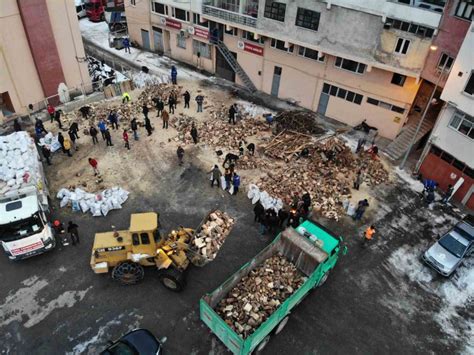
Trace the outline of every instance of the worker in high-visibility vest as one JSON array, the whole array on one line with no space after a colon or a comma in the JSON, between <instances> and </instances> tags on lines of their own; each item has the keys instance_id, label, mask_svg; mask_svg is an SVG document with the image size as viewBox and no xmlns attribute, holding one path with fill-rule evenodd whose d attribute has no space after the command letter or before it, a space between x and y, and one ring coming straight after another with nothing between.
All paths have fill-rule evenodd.
<instances>
[{"instance_id":1,"label":"worker in high-visibility vest","mask_svg":"<svg viewBox=\"0 0 474 355\"><path fill-rule=\"evenodd\" d=\"M373 237L376 231L375 227L372 225L371 225L365 230L363 239L362 244L364 246L373 239Z\"/></svg>"},{"instance_id":2,"label":"worker in high-visibility vest","mask_svg":"<svg viewBox=\"0 0 474 355\"><path fill-rule=\"evenodd\" d=\"M125 103L130 101L131 99L130 94L129 96L128 92L124 92L122 95L122 103Z\"/></svg>"}]
</instances>

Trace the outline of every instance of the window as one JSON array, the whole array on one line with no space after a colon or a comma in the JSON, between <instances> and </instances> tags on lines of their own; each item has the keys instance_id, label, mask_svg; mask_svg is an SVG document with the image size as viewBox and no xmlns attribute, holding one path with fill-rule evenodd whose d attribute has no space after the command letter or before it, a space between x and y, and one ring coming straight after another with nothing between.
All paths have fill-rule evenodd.
<instances>
[{"instance_id":1,"label":"window","mask_svg":"<svg viewBox=\"0 0 474 355\"><path fill-rule=\"evenodd\" d=\"M234 28L236 27L232 28L229 30L225 29L225 33L229 35L236 36L238 36L238 28Z\"/></svg>"},{"instance_id":2,"label":"window","mask_svg":"<svg viewBox=\"0 0 474 355\"><path fill-rule=\"evenodd\" d=\"M441 156L441 160L442 159L448 163L451 164L454 158L453 157L453 156L446 152L444 150Z\"/></svg>"},{"instance_id":3,"label":"window","mask_svg":"<svg viewBox=\"0 0 474 355\"><path fill-rule=\"evenodd\" d=\"M139 237L137 233L133 233L132 236L132 245L138 245L140 244Z\"/></svg>"},{"instance_id":4,"label":"window","mask_svg":"<svg viewBox=\"0 0 474 355\"><path fill-rule=\"evenodd\" d=\"M140 235L141 239L141 243L144 244L150 244L150 241L148 233L141 233Z\"/></svg>"},{"instance_id":5,"label":"window","mask_svg":"<svg viewBox=\"0 0 474 355\"><path fill-rule=\"evenodd\" d=\"M402 114L406 111L405 110L403 107L399 107L383 101L378 100L368 97L367 99L367 103L389 110Z\"/></svg>"},{"instance_id":6,"label":"window","mask_svg":"<svg viewBox=\"0 0 474 355\"><path fill-rule=\"evenodd\" d=\"M188 22L189 20L189 12L178 8L173 8L173 17L179 20Z\"/></svg>"},{"instance_id":7,"label":"window","mask_svg":"<svg viewBox=\"0 0 474 355\"><path fill-rule=\"evenodd\" d=\"M200 19L199 14L195 13L193 13L193 24L194 24L198 25L202 27L209 28L209 21L206 21L200 22Z\"/></svg>"},{"instance_id":8,"label":"window","mask_svg":"<svg viewBox=\"0 0 474 355\"><path fill-rule=\"evenodd\" d=\"M320 13L315 11L309 10L302 8L298 8L297 12L296 21L296 26L297 26L309 29L314 31L318 31L320 17Z\"/></svg>"},{"instance_id":9,"label":"window","mask_svg":"<svg viewBox=\"0 0 474 355\"><path fill-rule=\"evenodd\" d=\"M440 70L444 67L446 71L449 71L451 68L454 61L454 58L445 53L442 53L439 60L438 67Z\"/></svg>"},{"instance_id":10,"label":"window","mask_svg":"<svg viewBox=\"0 0 474 355\"><path fill-rule=\"evenodd\" d=\"M398 73L394 73L392 77L391 83L396 85L404 87L403 86L405 82L407 76L399 74Z\"/></svg>"},{"instance_id":11,"label":"window","mask_svg":"<svg viewBox=\"0 0 474 355\"><path fill-rule=\"evenodd\" d=\"M401 54L405 55L408 51L409 46L411 41L403 38L398 38L397 43L395 49L395 53Z\"/></svg>"},{"instance_id":12,"label":"window","mask_svg":"<svg viewBox=\"0 0 474 355\"><path fill-rule=\"evenodd\" d=\"M339 57L337 57L336 60L335 65L340 68L357 73L362 74L365 72L366 66L365 64L350 60Z\"/></svg>"},{"instance_id":13,"label":"window","mask_svg":"<svg viewBox=\"0 0 474 355\"><path fill-rule=\"evenodd\" d=\"M200 54L200 56L204 58L211 59L211 46L205 43L195 40L193 40L193 54L196 55Z\"/></svg>"},{"instance_id":14,"label":"window","mask_svg":"<svg viewBox=\"0 0 474 355\"><path fill-rule=\"evenodd\" d=\"M354 92L344 89L340 88L336 86L325 83L323 85L323 92L332 96L334 96L345 100L351 102L355 103L359 105L361 104L363 97L362 95L354 93Z\"/></svg>"},{"instance_id":15,"label":"window","mask_svg":"<svg viewBox=\"0 0 474 355\"><path fill-rule=\"evenodd\" d=\"M474 95L474 71L471 71L470 77L469 78L464 89L464 92L470 95Z\"/></svg>"},{"instance_id":16,"label":"window","mask_svg":"<svg viewBox=\"0 0 474 355\"><path fill-rule=\"evenodd\" d=\"M279 21L284 22L285 18L286 4L270 0L267 0L265 4L264 17Z\"/></svg>"},{"instance_id":17,"label":"window","mask_svg":"<svg viewBox=\"0 0 474 355\"><path fill-rule=\"evenodd\" d=\"M181 33L177 34L177 47L184 49L186 49L186 37L185 37Z\"/></svg>"},{"instance_id":18,"label":"window","mask_svg":"<svg viewBox=\"0 0 474 355\"><path fill-rule=\"evenodd\" d=\"M242 38L247 40L250 41L257 43L263 44L263 38L261 37L260 36L257 40L255 37L254 33L246 31L242 31Z\"/></svg>"},{"instance_id":19,"label":"window","mask_svg":"<svg viewBox=\"0 0 474 355\"><path fill-rule=\"evenodd\" d=\"M474 5L471 0L459 0L459 2L455 12L455 16L469 20L472 20L472 17Z\"/></svg>"},{"instance_id":20,"label":"window","mask_svg":"<svg viewBox=\"0 0 474 355\"><path fill-rule=\"evenodd\" d=\"M462 162L456 159L455 158L452 164L455 168L461 171L463 171L465 167L465 164Z\"/></svg>"},{"instance_id":21,"label":"window","mask_svg":"<svg viewBox=\"0 0 474 355\"><path fill-rule=\"evenodd\" d=\"M474 179L474 170L470 168L467 166L466 165L464 172L465 175L469 177Z\"/></svg>"},{"instance_id":22,"label":"window","mask_svg":"<svg viewBox=\"0 0 474 355\"><path fill-rule=\"evenodd\" d=\"M163 4L155 2L152 2L152 12L159 13L159 14L168 15L167 6Z\"/></svg>"},{"instance_id":23,"label":"window","mask_svg":"<svg viewBox=\"0 0 474 355\"><path fill-rule=\"evenodd\" d=\"M421 37L431 38L434 34L434 29L416 24L395 19L391 18L387 18L385 24L384 28L389 29L391 28L410 33L414 34Z\"/></svg>"},{"instance_id":24,"label":"window","mask_svg":"<svg viewBox=\"0 0 474 355\"><path fill-rule=\"evenodd\" d=\"M441 157L442 150L437 147L433 145L430 150L431 153L439 157L440 155Z\"/></svg>"},{"instance_id":25,"label":"window","mask_svg":"<svg viewBox=\"0 0 474 355\"><path fill-rule=\"evenodd\" d=\"M461 111L457 110L453 116L449 124L449 126L472 139L474 139L474 118L466 114Z\"/></svg>"},{"instance_id":26,"label":"window","mask_svg":"<svg viewBox=\"0 0 474 355\"><path fill-rule=\"evenodd\" d=\"M307 58L323 62L325 61L325 59L324 55L320 57L319 56L319 52L316 50L300 46L299 45L298 55L303 56Z\"/></svg>"},{"instance_id":27,"label":"window","mask_svg":"<svg viewBox=\"0 0 474 355\"><path fill-rule=\"evenodd\" d=\"M284 51L289 53L293 53L294 47L294 45L293 44L289 44L288 48L285 48L285 42L280 40L272 39L271 42L271 47Z\"/></svg>"}]
</instances>

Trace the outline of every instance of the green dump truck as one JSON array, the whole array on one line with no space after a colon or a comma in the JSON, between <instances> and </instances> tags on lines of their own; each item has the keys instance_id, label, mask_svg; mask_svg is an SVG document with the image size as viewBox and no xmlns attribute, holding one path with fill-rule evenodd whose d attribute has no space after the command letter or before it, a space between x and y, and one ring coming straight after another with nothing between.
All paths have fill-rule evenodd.
<instances>
[{"instance_id":1,"label":"green dump truck","mask_svg":"<svg viewBox=\"0 0 474 355\"><path fill-rule=\"evenodd\" d=\"M260 351L267 345L272 334L279 334L288 321L292 309L313 289L322 285L326 280L330 271L335 265L341 254L345 254L346 249L342 244L342 238L336 236L315 221L315 216L313 215L295 229L288 228L278 235L274 241L270 244L215 290L211 293L202 297L200 301L200 318L233 354L247 354ZM248 336L245 339L229 326L216 311L216 307L240 281L244 277L266 260L276 254L280 254L293 264L305 276L302 285L280 304L276 310Z\"/></svg>"}]
</instances>

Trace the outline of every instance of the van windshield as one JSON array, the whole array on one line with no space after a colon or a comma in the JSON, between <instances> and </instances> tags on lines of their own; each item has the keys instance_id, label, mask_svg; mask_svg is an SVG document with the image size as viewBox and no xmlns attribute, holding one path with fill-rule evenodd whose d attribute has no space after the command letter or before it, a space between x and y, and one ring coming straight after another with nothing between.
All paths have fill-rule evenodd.
<instances>
[{"instance_id":1,"label":"van windshield","mask_svg":"<svg viewBox=\"0 0 474 355\"><path fill-rule=\"evenodd\" d=\"M452 236L452 235L448 234L439 240L439 244L444 248L450 252L450 253L459 258L463 256L467 246Z\"/></svg>"},{"instance_id":2,"label":"van windshield","mask_svg":"<svg viewBox=\"0 0 474 355\"><path fill-rule=\"evenodd\" d=\"M22 239L35 234L39 233L43 230L44 226L38 212L29 217L29 218L3 225L0 225L0 240L7 242Z\"/></svg>"}]
</instances>

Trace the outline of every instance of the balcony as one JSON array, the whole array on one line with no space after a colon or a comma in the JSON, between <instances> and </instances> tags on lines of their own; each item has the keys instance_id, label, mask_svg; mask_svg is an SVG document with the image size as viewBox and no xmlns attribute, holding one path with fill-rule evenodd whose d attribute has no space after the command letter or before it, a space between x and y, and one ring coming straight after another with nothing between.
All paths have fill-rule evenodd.
<instances>
[{"instance_id":1,"label":"balcony","mask_svg":"<svg viewBox=\"0 0 474 355\"><path fill-rule=\"evenodd\" d=\"M202 14L206 17L211 17L233 23L255 28L257 23L258 7L258 0L251 0L247 1L243 0L204 0L202 7Z\"/></svg>"}]
</instances>

